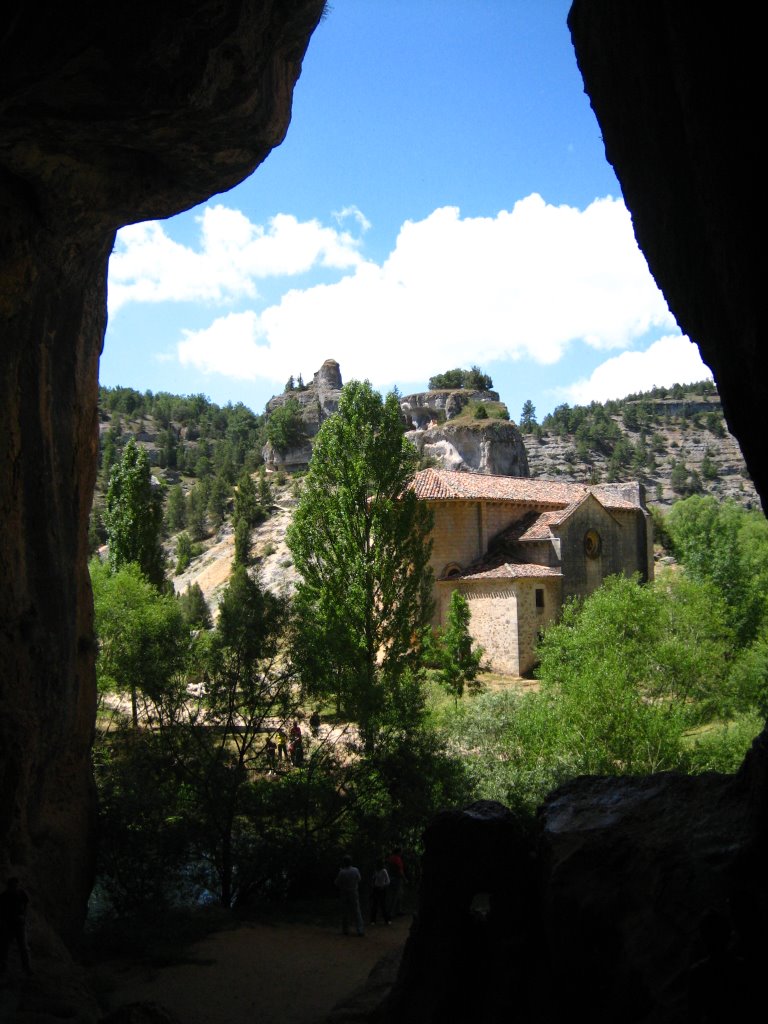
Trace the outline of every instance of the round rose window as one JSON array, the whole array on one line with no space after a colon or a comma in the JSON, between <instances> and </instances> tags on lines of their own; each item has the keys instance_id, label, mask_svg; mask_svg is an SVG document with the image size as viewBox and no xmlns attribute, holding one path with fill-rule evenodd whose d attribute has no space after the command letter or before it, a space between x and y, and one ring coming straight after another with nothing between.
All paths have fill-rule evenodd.
<instances>
[{"instance_id":1,"label":"round rose window","mask_svg":"<svg viewBox=\"0 0 768 1024\"><path fill-rule=\"evenodd\" d=\"M584 547L586 555L591 558L597 558L601 551L601 539L599 533L593 529L587 532L584 539Z\"/></svg>"}]
</instances>

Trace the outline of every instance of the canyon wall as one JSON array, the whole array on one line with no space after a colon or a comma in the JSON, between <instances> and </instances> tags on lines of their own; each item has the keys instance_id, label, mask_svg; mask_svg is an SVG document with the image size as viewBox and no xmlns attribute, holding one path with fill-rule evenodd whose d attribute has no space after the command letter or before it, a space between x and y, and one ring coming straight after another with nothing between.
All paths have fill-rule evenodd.
<instances>
[{"instance_id":1,"label":"canyon wall","mask_svg":"<svg viewBox=\"0 0 768 1024\"><path fill-rule=\"evenodd\" d=\"M106 272L116 229L126 223L176 214L241 181L283 140L290 119L292 94L308 41L323 11L323 0L207 0L200 2L65 5L49 0L13 0L5 9L0 48L0 419L0 576L0 876L20 874L35 907L33 930L75 940L84 916L94 863L93 802L89 755L95 708L94 647L86 538L97 456L97 370L106 322Z\"/></svg>"}]
</instances>

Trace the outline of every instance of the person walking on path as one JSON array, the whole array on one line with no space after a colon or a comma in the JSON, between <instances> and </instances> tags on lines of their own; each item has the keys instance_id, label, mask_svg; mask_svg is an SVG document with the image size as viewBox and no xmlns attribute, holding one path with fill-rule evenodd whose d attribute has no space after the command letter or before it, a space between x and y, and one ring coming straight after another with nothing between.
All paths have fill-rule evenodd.
<instances>
[{"instance_id":1,"label":"person walking on path","mask_svg":"<svg viewBox=\"0 0 768 1024\"><path fill-rule=\"evenodd\" d=\"M26 920L29 898L25 890L20 887L18 878L10 876L7 880L5 892L0 893L0 975L5 974L8 954L11 944L15 941L18 947L24 972L28 975L32 973L26 935Z\"/></svg>"},{"instance_id":2,"label":"person walking on path","mask_svg":"<svg viewBox=\"0 0 768 1024\"><path fill-rule=\"evenodd\" d=\"M287 741L287 737L284 729L280 728L278 731L277 748L277 752L279 761L283 761L288 759Z\"/></svg>"},{"instance_id":3,"label":"person walking on path","mask_svg":"<svg viewBox=\"0 0 768 1024\"><path fill-rule=\"evenodd\" d=\"M373 873L371 897L371 924L376 925L378 911L387 925L391 923L388 904L389 900L388 896L390 884L390 878L383 861L379 860Z\"/></svg>"},{"instance_id":4,"label":"person walking on path","mask_svg":"<svg viewBox=\"0 0 768 1024\"><path fill-rule=\"evenodd\" d=\"M403 889L407 881L401 847L395 847L387 859L386 864L390 879L389 896L389 914L391 918L402 915L402 901Z\"/></svg>"},{"instance_id":5,"label":"person walking on path","mask_svg":"<svg viewBox=\"0 0 768 1024\"><path fill-rule=\"evenodd\" d=\"M273 773L276 767L276 759L277 745L271 735L269 735L265 743L265 751L268 769L268 773Z\"/></svg>"},{"instance_id":6,"label":"person walking on path","mask_svg":"<svg viewBox=\"0 0 768 1024\"><path fill-rule=\"evenodd\" d=\"M335 880L335 886L339 889L341 901L342 933L348 936L350 924L354 923L357 935L362 937L365 933L359 899L359 888L361 877L359 870L352 863L352 858L346 854L342 859L342 864Z\"/></svg>"}]
</instances>

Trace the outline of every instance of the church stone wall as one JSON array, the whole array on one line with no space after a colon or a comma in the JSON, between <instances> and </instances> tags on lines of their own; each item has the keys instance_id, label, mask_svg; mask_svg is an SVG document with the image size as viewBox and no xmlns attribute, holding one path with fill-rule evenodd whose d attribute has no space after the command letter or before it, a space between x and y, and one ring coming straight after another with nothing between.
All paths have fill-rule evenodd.
<instances>
[{"instance_id":1,"label":"church stone wall","mask_svg":"<svg viewBox=\"0 0 768 1024\"><path fill-rule=\"evenodd\" d=\"M442 576L447 565L455 564L465 568L484 553L482 545L481 512L479 503L463 502L433 502L432 506L434 515L433 540L431 563L436 578Z\"/></svg>"},{"instance_id":2,"label":"church stone wall","mask_svg":"<svg viewBox=\"0 0 768 1024\"><path fill-rule=\"evenodd\" d=\"M652 572L652 542L647 517L636 511L608 512L595 497L588 497L569 517L552 540L527 545L527 559L540 565L562 566L562 577L468 580L458 578L458 574L484 555L493 537L532 508L507 502L485 501L437 501L432 504L434 515L432 566L437 581L456 566L457 578L435 583L433 626L445 626L451 592L456 588L468 599L471 615L470 630L475 642L485 648L487 662L495 672L523 676L533 669L538 632L558 617L563 601L570 596L586 596L598 588L607 575L638 572L646 580ZM587 531L597 531L600 539L599 550L592 558L584 548ZM540 590L540 601L537 606L536 593Z\"/></svg>"},{"instance_id":3,"label":"church stone wall","mask_svg":"<svg viewBox=\"0 0 768 1024\"><path fill-rule=\"evenodd\" d=\"M485 661L495 671L511 675L519 675L519 662L517 593L515 583L510 580L488 580L484 581L457 581L459 590L467 600L471 612L470 631L474 641L485 649Z\"/></svg>"},{"instance_id":4,"label":"church stone wall","mask_svg":"<svg viewBox=\"0 0 768 1024\"><path fill-rule=\"evenodd\" d=\"M576 595L585 596L596 590L607 576L623 573L627 576L637 571L646 579L648 575L647 549L644 539L640 542L637 525L642 519L637 512L610 514L595 499L584 501L560 530L563 579L563 599ZM600 551L595 557L589 557L585 550L585 537L589 530L596 530L600 538Z\"/></svg>"},{"instance_id":5,"label":"church stone wall","mask_svg":"<svg viewBox=\"0 0 768 1024\"><path fill-rule=\"evenodd\" d=\"M519 675L525 675L533 669L536 660L535 651L539 632L558 617L562 603L562 580L558 577L545 579L524 579L516 581L517 601ZM543 602L541 606L536 605L536 590L542 591Z\"/></svg>"},{"instance_id":6,"label":"church stone wall","mask_svg":"<svg viewBox=\"0 0 768 1024\"><path fill-rule=\"evenodd\" d=\"M530 508L506 502L472 501L437 501L429 503L434 513L433 544L431 563L436 578L443 576L446 566L456 563L465 569L487 551L490 541L500 532L524 516Z\"/></svg>"}]
</instances>

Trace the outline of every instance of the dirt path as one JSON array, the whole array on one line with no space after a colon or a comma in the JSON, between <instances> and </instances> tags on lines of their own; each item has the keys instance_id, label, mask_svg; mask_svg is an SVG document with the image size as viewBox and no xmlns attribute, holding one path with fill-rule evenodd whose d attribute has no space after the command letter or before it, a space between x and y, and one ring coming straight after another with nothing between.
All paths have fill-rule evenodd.
<instances>
[{"instance_id":1,"label":"dirt path","mask_svg":"<svg viewBox=\"0 0 768 1024\"><path fill-rule=\"evenodd\" d=\"M404 945L412 918L403 916L387 926L368 927L365 937L345 936L328 927L300 924L248 924L209 936L189 949L188 962L160 969L122 963L105 963L98 969L99 988L109 990L103 999L109 1011L135 1001L150 1001L164 1005L186 1024L320 1024L336 1004L363 986L370 972L381 959Z\"/></svg>"}]
</instances>

